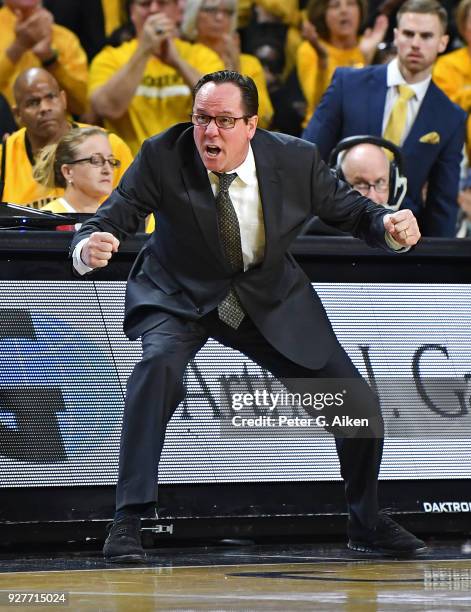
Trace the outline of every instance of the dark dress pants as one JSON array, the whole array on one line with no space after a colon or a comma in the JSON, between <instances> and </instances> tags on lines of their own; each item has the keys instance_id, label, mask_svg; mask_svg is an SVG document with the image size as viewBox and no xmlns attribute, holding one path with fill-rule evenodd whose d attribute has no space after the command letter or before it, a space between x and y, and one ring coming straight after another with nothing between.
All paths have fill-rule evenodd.
<instances>
[{"instance_id":1,"label":"dark dress pants","mask_svg":"<svg viewBox=\"0 0 471 612\"><path fill-rule=\"evenodd\" d=\"M364 388L363 396L369 404L367 413L383 424L376 395L371 391L339 343L324 367L319 370L310 370L289 360L268 343L248 317L244 319L238 330L234 330L220 321L213 311L198 321L189 321L170 315L164 317L160 324L144 333L142 337L143 358L135 367L128 382L122 429L116 504L118 510L130 504L144 504L156 501L158 465L164 441L166 426L185 394L183 379L187 365L210 336L225 345L240 351L278 378L329 378L356 379ZM378 512L377 483L383 448L383 435L360 436L362 437L336 437L335 441L345 488L348 510L352 524L369 528L375 527Z\"/></svg>"}]
</instances>

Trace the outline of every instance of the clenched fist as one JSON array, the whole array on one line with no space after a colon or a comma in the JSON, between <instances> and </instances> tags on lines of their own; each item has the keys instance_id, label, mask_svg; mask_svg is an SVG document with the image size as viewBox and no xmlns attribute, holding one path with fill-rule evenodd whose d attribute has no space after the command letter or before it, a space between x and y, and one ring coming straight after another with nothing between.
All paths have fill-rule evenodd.
<instances>
[{"instance_id":1,"label":"clenched fist","mask_svg":"<svg viewBox=\"0 0 471 612\"><path fill-rule=\"evenodd\" d=\"M403 209L391 214L385 215L383 219L385 229L391 236L397 242L403 246L413 246L418 242L421 236L417 222L417 221L411 210L407 209Z\"/></svg>"},{"instance_id":2,"label":"clenched fist","mask_svg":"<svg viewBox=\"0 0 471 612\"><path fill-rule=\"evenodd\" d=\"M117 252L119 247L119 240L109 232L93 232L83 247L81 253L81 258L84 263L91 268L101 268L106 266L111 258L113 253Z\"/></svg>"}]
</instances>

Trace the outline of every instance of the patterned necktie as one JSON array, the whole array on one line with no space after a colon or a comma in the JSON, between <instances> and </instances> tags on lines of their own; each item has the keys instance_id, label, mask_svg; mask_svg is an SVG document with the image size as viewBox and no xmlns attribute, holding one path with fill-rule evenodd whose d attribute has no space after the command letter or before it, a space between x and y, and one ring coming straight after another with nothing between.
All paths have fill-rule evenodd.
<instances>
[{"instance_id":1,"label":"patterned necktie","mask_svg":"<svg viewBox=\"0 0 471 612\"><path fill-rule=\"evenodd\" d=\"M234 272L243 271L243 260L241 244L240 229L238 219L228 191L233 180L237 177L236 173L229 174L213 172L219 179L219 188L216 200L216 204L218 219L219 235L226 259ZM220 319L225 323L237 330L245 315L243 308L237 295L233 288L231 287L228 294L218 306L218 314Z\"/></svg>"},{"instance_id":2,"label":"patterned necktie","mask_svg":"<svg viewBox=\"0 0 471 612\"><path fill-rule=\"evenodd\" d=\"M406 126L407 113L409 100L415 96L415 93L413 89L406 85L398 85L399 94L392 108L383 137L388 140L399 146L402 144L403 139Z\"/></svg>"}]
</instances>

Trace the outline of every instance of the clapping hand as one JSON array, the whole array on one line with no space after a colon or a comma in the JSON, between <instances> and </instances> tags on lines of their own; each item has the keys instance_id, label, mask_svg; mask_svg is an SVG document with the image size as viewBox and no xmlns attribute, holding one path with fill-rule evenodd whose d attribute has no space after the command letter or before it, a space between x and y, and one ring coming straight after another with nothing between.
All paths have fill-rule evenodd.
<instances>
[{"instance_id":1,"label":"clapping hand","mask_svg":"<svg viewBox=\"0 0 471 612\"><path fill-rule=\"evenodd\" d=\"M379 15L376 19L373 28L367 28L363 34L359 44L360 50L365 59L365 64L370 64L372 61L379 44L383 41L387 31L389 23L388 18L384 15Z\"/></svg>"},{"instance_id":2,"label":"clapping hand","mask_svg":"<svg viewBox=\"0 0 471 612\"><path fill-rule=\"evenodd\" d=\"M318 56L319 64L320 68L325 69L327 66L328 57L328 53L326 48L321 42L320 38L314 25L310 21L304 20L302 26L301 31L304 38L309 42L316 52Z\"/></svg>"}]
</instances>

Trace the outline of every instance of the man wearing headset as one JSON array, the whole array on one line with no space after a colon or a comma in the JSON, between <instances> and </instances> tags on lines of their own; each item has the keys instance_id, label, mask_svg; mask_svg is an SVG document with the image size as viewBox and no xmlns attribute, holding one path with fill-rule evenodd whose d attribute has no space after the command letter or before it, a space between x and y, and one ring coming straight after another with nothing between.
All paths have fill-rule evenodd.
<instances>
[{"instance_id":1,"label":"man wearing headset","mask_svg":"<svg viewBox=\"0 0 471 612\"><path fill-rule=\"evenodd\" d=\"M387 208L393 212L398 210L407 192L407 179L404 175L402 154L400 149L390 141L378 136L366 135L360 135L343 138L331 152L328 159L328 164L335 177L346 182L360 193L374 202ZM318 217L314 217L305 229L305 234L338 235L346 235L342 231L327 224Z\"/></svg>"},{"instance_id":2,"label":"man wearing headset","mask_svg":"<svg viewBox=\"0 0 471 612\"><path fill-rule=\"evenodd\" d=\"M378 137L370 136L354 136L343 139L333 150L329 159L329 164L338 178L344 180L364 196L377 203L393 210L398 209L405 195L407 188L407 180L402 174L402 158L399 148L389 141ZM386 151L392 154L392 162L388 157Z\"/></svg>"}]
</instances>

